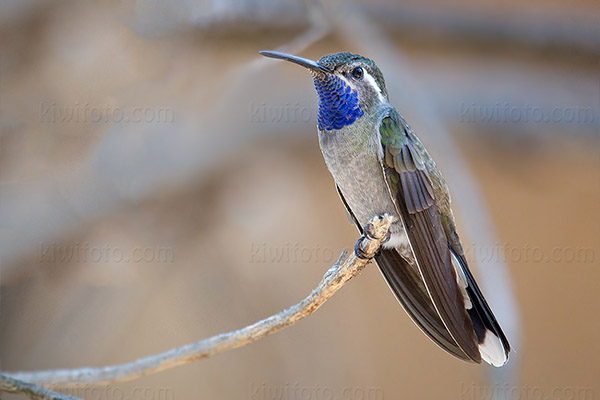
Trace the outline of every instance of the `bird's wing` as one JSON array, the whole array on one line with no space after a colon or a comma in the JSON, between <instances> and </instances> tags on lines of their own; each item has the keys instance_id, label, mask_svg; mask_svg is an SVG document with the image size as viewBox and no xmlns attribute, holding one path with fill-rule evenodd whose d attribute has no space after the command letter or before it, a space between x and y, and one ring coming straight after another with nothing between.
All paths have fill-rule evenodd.
<instances>
[{"instance_id":1,"label":"bird's wing","mask_svg":"<svg viewBox=\"0 0 600 400\"><path fill-rule=\"evenodd\" d=\"M433 341L443 349L458 358L467 361L471 361L456 343L441 320L430 298L419 273L396 249L382 249L375 255L375 260L390 288L404 309L418 327ZM338 186L338 193L347 210L348 214L362 233L362 228L346 201Z\"/></svg>"},{"instance_id":2,"label":"bird's wing","mask_svg":"<svg viewBox=\"0 0 600 400\"><path fill-rule=\"evenodd\" d=\"M465 308L465 299L458 285L456 273L453 266L447 238L443 227L435 193L423 157L417 149L417 145L408 133L408 129L394 109L383 119L379 128L383 149L382 166L389 189L404 224L411 248L415 256L418 269L436 311L447 330L458 346L471 361L481 363L481 356L473 324Z\"/></svg>"}]
</instances>

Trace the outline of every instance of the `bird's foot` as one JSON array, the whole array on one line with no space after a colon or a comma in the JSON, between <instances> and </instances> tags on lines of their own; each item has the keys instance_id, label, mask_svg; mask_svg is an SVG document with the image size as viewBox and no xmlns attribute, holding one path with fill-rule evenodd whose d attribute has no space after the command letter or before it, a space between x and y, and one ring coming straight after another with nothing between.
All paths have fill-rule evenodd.
<instances>
[{"instance_id":1,"label":"bird's foot","mask_svg":"<svg viewBox=\"0 0 600 400\"><path fill-rule=\"evenodd\" d=\"M357 257L366 260L373 258L373 251L377 250L372 248L372 251L365 251L365 246L364 239L370 242L374 241L378 241L379 243L377 248L391 237L389 232L389 228L392 222L392 218L389 214L385 214L382 216L377 216L370 219L363 229L363 240L359 240L354 247L354 251Z\"/></svg>"},{"instance_id":2,"label":"bird's foot","mask_svg":"<svg viewBox=\"0 0 600 400\"><path fill-rule=\"evenodd\" d=\"M364 260L368 260L371 258L361 247L361 240L357 241L354 247L354 252L356 256L357 257Z\"/></svg>"}]
</instances>

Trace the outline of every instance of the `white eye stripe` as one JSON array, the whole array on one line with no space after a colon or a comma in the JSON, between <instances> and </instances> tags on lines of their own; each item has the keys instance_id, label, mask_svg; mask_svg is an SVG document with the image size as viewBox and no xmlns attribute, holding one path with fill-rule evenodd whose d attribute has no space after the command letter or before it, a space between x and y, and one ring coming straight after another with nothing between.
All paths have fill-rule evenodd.
<instances>
[{"instance_id":1,"label":"white eye stripe","mask_svg":"<svg viewBox=\"0 0 600 400\"><path fill-rule=\"evenodd\" d=\"M370 84L374 89L377 94L378 92L379 100L382 102L386 101L385 100L381 89L378 85L376 81L373 76L369 74L365 69L364 71L364 75L363 80L364 80Z\"/></svg>"},{"instance_id":2,"label":"white eye stripe","mask_svg":"<svg viewBox=\"0 0 600 400\"><path fill-rule=\"evenodd\" d=\"M367 70L363 68L363 80L367 82L374 90L378 95L380 102L385 102L386 100L381 89L372 75L369 74ZM349 79L342 74L337 75L352 88L356 90L356 83L353 79Z\"/></svg>"}]
</instances>

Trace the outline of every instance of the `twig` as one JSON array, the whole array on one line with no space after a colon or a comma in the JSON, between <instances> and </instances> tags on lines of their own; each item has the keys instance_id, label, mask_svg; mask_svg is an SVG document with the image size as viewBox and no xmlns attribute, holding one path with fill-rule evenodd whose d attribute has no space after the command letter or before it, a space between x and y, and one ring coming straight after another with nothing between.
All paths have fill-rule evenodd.
<instances>
[{"instance_id":1,"label":"twig","mask_svg":"<svg viewBox=\"0 0 600 400\"><path fill-rule=\"evenodd\" d=\"M4 374L0 374L0 392L14 393L18 393L26 395L32 399L47 400L77 400L78 398L67 395L64 395L34 384L18 380Z\"/></svg>"},{"instance_id":2,"label":"twig","mask_svg":"<svg viewBox=\"0 0 600 400\"><path fill-rule=\"evenodd\" d=\"M88 367L76 369L69 369L6 373L10 377L24 381L50 385L105 384L130 380L221 353L248 344L291 325L314 312L350 279L359 274L379 249L392 221L392 216L373 217L365 227L363 236L357 241L354 252L344 260L345 251L336 263L326 272L318 286L301 302L267 318L239 330L222 334L181 347L123 364L103 367Z\"/></svg>"}]
</instances>

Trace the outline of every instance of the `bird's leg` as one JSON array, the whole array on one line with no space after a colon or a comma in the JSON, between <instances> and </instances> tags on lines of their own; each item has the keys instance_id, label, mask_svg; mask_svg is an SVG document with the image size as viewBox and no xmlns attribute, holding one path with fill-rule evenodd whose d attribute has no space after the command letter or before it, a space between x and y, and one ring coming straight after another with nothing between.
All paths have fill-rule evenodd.
<instances>
[{"instance_id":1,"label":"bird's leg","mask_svg":"<svg viewBox=\"0 0 600 400\"><path fill-rule=\"evenodd\" d=\"M376 239L377 240L381 240L382 243L390 239L389 227L391 223L391 217L388 213L383 215L374 217L363 227L363 237L370 240ZM363 240L359 240L355 245L354 250L356 257L363 259L371 259L362 248Z\"/></svg>"}]
</instances>

